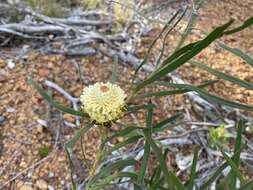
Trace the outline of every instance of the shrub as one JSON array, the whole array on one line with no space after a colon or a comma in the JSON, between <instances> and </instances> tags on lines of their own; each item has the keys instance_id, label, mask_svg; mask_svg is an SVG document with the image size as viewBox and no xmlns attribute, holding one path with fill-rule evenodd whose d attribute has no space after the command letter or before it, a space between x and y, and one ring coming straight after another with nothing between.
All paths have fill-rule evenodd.
<instances>
[{"instance_id":1,"label":"shrub","mask_svg":"<svg viewBox=\"0 0 253 190\"><path fill-rule=\"evenodd\" d=\"M100 85L98 90L92 91L94 86L87 87L91 94L93 105L105 104L96 109L95 116L91 117L93 106L87 112L83 111L77 111L62 105L55 101L48 95L44 89L33 80L29 79L30 82L44 98L54 106L63 112L69 113L73 115L80 116L85 120L86 126L82 127L71 140L66 143L65 148L71 163L72 147L86 133L93 127L97 127L100 133L102 141L95 160L92 165L86 168L90 168L86 188L91 190L102 189L113 182L117 184L117 179L122 178L127 178L135 187L135 189L153 189L188 190L192 190L196 189L205 190L214 182L223 170L229 166L231 169L227 176L220 182L219 189L228 189L249 190L253 188L253 181L246 181L239 170L240 156L243 146L242 142L243 122L238 122L236 142L234 148L233 154L230 158L220 144L216 143L217 147L223 155L225 162L201 185L196 184L197 170L198 148L195 149L191 168L191 172L188 180L180 180L173 171L168 168L166 162L167 151L160 147L160 143L153 139L153 135L168 128L173 121L179 117L175 116L166 119L155 125L153 121L153 112L156 107L152 104L148 102L145 104L133 104L132 100L142 99L150 97L162 96L185 93L191 91L195 91L201 96L212 102L235 108L249 111L253 111L253 105L247 105L236 102L211 94L203 88L219 81L209 81L198 86L187 84L179 84L161 81L162 78L186 63L192 64L218 77L223 80L229 81L248 89L253 90L253 85L247 82L232 76L223 73L193 60L194 57L216 40L224 36L239 32L253 24L253 17L252 17L236 28L230 29L233 22L232 20L216 28L202 39L178 48L175 52L158 62L152 73L145 79L138 83L132 83L132 88L130 92L124 100L125 102L124 110L121 104L115 107L118 113L125 112L118 116L123 118L124 115L137 111L141 109L146 111L146 127L142 128L138 126L127 126L120 131L108 135L108 130L106 126L110 126L118 117L109 119L108 107L113 98L118 99L120 97L106 95L107 91L111 92L106 85ZM111 163L97 171L98 164L115 151L130 144L134 144L141 139L144 141L144 154L141 163L134 159L122 159ZM226 50L231 52L245 60L248 64L253 65L253 59L248 55L237 49L233 49L224 45L220 45ZM167 86L175 88L174 90L167 90L156 92L151 92L143 93L143 89L149 85L162 86ZM152 171L151 175L147 175L148 162L151 152L155 155L159 165ZM213 139L223 139L225 132L223 128L219 128L210 132ZM137 77L139 71L146 63L148 55L156 40L155 38L144 60L135 71L135 77ZM107 146L109 141L118 137L125 137L124 141L113 146ZM136 165L140 164L139 169L133 172L126 172L122 171L123 168ZM116 79L116 68L114 64L112 74L112 84ZM235 186L237 178L241 183L241 187L239 189ZM76 184L73 182L73 189L76 189ZM84 93L87 95L87 88Z\"/></svg>"}]
</instances>

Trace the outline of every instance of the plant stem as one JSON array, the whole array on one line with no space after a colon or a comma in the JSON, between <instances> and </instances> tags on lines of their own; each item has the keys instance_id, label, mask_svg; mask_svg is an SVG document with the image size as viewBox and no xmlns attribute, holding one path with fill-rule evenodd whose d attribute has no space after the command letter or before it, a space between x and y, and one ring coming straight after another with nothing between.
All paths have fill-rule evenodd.
<instances>
[{"instance_id":1,"label":"plant stem","mask_svg":"<svg viewBox=\"0 0 253 190\"><path fill-rule=\"evenodd\" d=\"M102 158L103 157L104 147L100 146L100 147L96 155L95 160L89 172L89 177L93 177L96 171L96 169ZM100 137L102 141L102 142L107 138L108 134L108 132L105 126L101 125L98 125L98 130Z\"/></svg>"}]
</instances>

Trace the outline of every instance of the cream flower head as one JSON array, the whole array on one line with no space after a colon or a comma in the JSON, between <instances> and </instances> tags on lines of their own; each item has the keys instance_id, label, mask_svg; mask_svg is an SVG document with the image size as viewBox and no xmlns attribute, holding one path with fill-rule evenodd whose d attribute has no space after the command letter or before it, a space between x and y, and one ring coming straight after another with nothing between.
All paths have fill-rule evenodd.
<instances>
[{"instance_id":1,"label":"cream flower head","mask_svg":"<svg viewBox=\"0 0 253 190\"><path fill-rule=\"evenodd\" d=\"M91 120L101 124L105 123L110 122L122 116L125 104L125 101L126 95L122 89L117 85L108 82L106 83L96 83L93 85L88 85L90 86L84 88L81 97L80 95L80 100L82 104L82 108L89 116Z\"/></svg>"}]
</instances>

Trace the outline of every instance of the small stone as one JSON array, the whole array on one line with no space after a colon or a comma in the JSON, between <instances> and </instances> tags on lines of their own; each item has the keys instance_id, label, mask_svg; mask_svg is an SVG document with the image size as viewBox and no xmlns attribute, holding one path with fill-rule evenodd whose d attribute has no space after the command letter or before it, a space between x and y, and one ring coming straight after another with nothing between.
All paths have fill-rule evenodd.
<instances>
[{"instance_id":1,"label":"small stone","mask_svg":"<svg viewBox=\"0 0 253 190\"><path fill-rule=\"evenodd\" d=\"M64 157L62 156L61 155L58 159L59 162L65 162L66 161Z\"/></svg>"},{"instance_id":2,"label":"small stone","mask_svg":"<svg viewBox=\"0 0 253 190\"><path fill-rule=\"evenodd\" d=\"M50 73L51 72L47 69L40 69L39 68L38 73L41 77L47 77Z\"/></svg>"},{"instance_id":3,"label":"small stone","mask_svg":"<svg viewBox=\"0 0 253 190\"><path fill-rule=\"evenodd\" d=\"M15 62L13 60L9 59L8 61L7 59L7 65L9 69L11 69L15 68Z\"/></svg>"},{"instance_id":4,"label":"small stone","mask_svg":"<svg viewBox=\"0 0 253 190\"><path fill-rule=\"evenodd\" d=\"M49 172L48 176L49 178L53 178L54 177L54 173L53 172Z\"/></svg>"},{"instance_id":5,"label":"small stone","mask_svg":"<svg viewBox=\"0 0 253 190\"><path fill-rule=\"evenodd\" d=\"M36 181L36 182L35 186L39 188L41 190L47 190L48 186L48 183L44 180L40 180Z\"/></svg>"},{"instance_id":6,"label":"small stone","mask_svg":"<svg viewBox=\"0 0 253 190\"><path fill-rule=\"evenodd\" d=\"M50 184L48 187L48 190L55 190L54 187L53 188Z\"/></svg>"},{"instance_id":7,"label":"small stone","mask_svg":"<svg viewBox=\"0 0 253 190\"><path fill-rule=\"evenodd\" d=\"M0 69L0 75L6 76L7 74L6 70L4 69Z\"/></svg>"},{"instance_id":8,"label":"small stone","mask_svg":"<svg viewBox=\"0 0 253 190\"><path fill-rule=\"evenodd\" d=\"M40 119L37 120L38 124L39 124L44 127L48 127L47 121Z\"/></svg>"},{"instance_id":9,"label":"small stone","mask_svg":"<svg viewBox=\"0 0 253 190\"><path fill-rule=\"evenodd\" d=\"M33 171L31 170L29 171L28 172L27 177L30 178L33 176Z\"/></svg>"},{"instance_id":10,"label":"small stone","mask_svg":"<svg viewBox=\"0 0 253 190\"><path fill-rule=\"evenodd\" d=\"M19 190L33 190L33 188L29 185L24 185L20 187Z\"/></svg>"},{"instance_id":11,"label":"small stone","mask_svg":"<svg viewBox=\"0 0 253 190\"><path fill-rule=\"evenodd\" d=\"M12 107L7 107L6 110L6 112L11 113L15 112L16 110Z\"/></svg>"},{"instance_id":12,"label":"small stone","mask_svg":"<svg viewBox=\"0 0 253 190\"><path fill-rule=\"evenodd\" d=\"M26 162L22 161L20 164L20 167L24 167L22 168L26 167L27 163L26 165Z\"/></svg>"},{"instance_id":13,"label":"small stone","mask_svg":"<svg viewBox=\"0 0 253 190\"><path fill-rule=\"evenodd\" d=\"M2 126L5 121L5 117L0 115L0 126Z\"/></svg>"},{"instance_id":14,"label":"small stone","mask_svg":"<svg viewBox=\"0 0 253 190\"><path fill-rule=\"evenodd\" d=\"M53 36L52 34L48 36L51 41L54 37L54 34Z\"/></svg>"}]
</instances>

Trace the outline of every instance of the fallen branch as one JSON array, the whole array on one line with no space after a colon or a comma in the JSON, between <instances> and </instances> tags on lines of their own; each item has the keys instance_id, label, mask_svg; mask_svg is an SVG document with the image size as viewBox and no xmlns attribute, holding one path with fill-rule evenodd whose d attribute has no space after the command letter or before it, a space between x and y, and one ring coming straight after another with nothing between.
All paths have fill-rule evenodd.
<instances>
[{"instance_id":1,"label":"fallen branch","mask_svg":"<svg viewBox=\"0 0 253 190\"><path fill-rule=\"evenodd\" d=\"M74 110L79 111L78 102L79 102L79 98L76 98L72 96L62 88L56 84L50 81L46 80L45 83L46 86L53 89L57 91L61 94L71 102ZM75 116L76 120L76 124L75 122L76 126L78 126L79 128L80 124L80 118L79 116Z\"/></svg>"}]
</instances>

